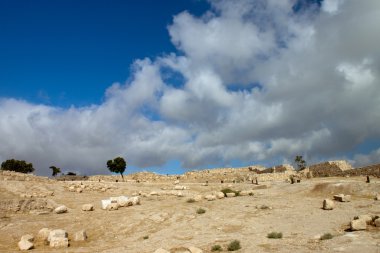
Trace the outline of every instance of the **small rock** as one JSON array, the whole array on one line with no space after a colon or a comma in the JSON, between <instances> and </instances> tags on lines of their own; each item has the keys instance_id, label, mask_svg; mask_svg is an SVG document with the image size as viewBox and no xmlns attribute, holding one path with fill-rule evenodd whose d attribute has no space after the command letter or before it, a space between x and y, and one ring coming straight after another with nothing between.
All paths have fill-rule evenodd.
<instances>
[{"instance_id":1,"label":"small rock","mask_svg":"<svg viewBox=\"0 0 380 253\"><path fill-rule=\"evenodd\" d=\"M376 227L380 227L380 218L377 218L374 222L374 224Z\"/></svg>"},{"instance_id":2,"label":"small rock","mask_svg":"<svg viewBox=\"0 0 380 253\"><path fill-rule=\"evenodd\" d=\"M216 196L214 195L206 195L205 198L206 200L211 201L216 200Z\"/></svg>"},{"instance_id":3,"label":"small rock","mask_svg":"<svg viewBox=\"0 0 380 253\"><path fill-rule=\"evenodd\" d=\"M68 238L61 238L55 237L50 240L50 247L55 248L68 247L69 245Z\"/></svg>"},{"instance_id":4,"label":"small rock","mask_svg":"<svg viewBox=\"0 0 380 253\"><path fill-rule=\"evenodd\" d=\"M54 210L55 213L58 214L66 213L68 210L66 206L62 205L60 206L59 206L56 208Z\"/></svg>"},{"instance_id":5,"label":"small rock","mask_svg":"<svg viewBox=\"0 0 380 253\"><path fill-rule=\"evenodd\" d=\"M156 253L170 253L170 252L162 248L160 248L155 251L153 252Z\"/></svg>"},{"instance_id":6,"label":"small rock","mask_svg":"<svg viewBox=\"0 0 380 253\"><path fill-rule=\"evenodd\" d=\"M352 231L355 231L362 230L366 230L367 224L365 220L363 219L358 219L351 221L350 226L350 227Z\"/></svg>"},{"instance_id":7,"label":"small rock","mask_svg":"<svg viewBox=\"0 0 380 253\"><path fill-rule=\"evenodd\" d=\"M378 201L380 200L380 194L376 194L375 198L374 199Z\"/></svg>"},{"instance_id":8,"label":"small rock","mask_svg":"<svg viewBox=\"0 0 380 253\"><path fill-rule=\"evenodd\" d=\"M82 206L82 211L93 211L94 209L94 208L93 204L85 204L83 205Z\"/></svg>"},{"instance_id":9,"label":"small rock","mask_svg":"<svg viewBox=\"0 0 380 253\"><path fill-rule=\"evenodd\" d=\"M173 184L178 185L179 184L179 180L177 180L173 182L175 183Z\"/></svg>"},{"instance_id":10,"label":"small rock","mask_svg":"<svg viewBox=\"0 0 380 253\"><path fill-rule=\"evenodd\" d=\"M133 205L140 205L141 201L141 198L138 196L136 196L129 199L129 200L132 204Z\"/></svg>"},{"instance_id":11,"label":"small rock","mask_svg":"<svg viewBox=\"0 0 380 253\"><path fill-rule=\"evenodd\" d=\"M323 202L323 209L326 210L333 210L335 206L334 202L330 199L325 199Z\"/></svg>"},{"instance_id":12,"label":"small rock","mask_svg":"<svg viewBox=\"0 0 380 253\"><path fill-rule=\"evenodd\" d=\"M356 220L360 219L365 221L367 225L368 224L371 224L373 219L372 220L372 216L368 214L364 214L364 215L355 216L354 219L355 220Z\"/></svg>"},{"instance_id":13,"label":"small rock","mask_svg":"<svg viewBox=\"0 0 380 253\"><path fill-rule=\"evenodd\" d=\"M27 235L23 235L21 238L21 241L25 241L32 242L34 241L34 236L30 234L25 234Z\"/></svg>"},{"instance_id":14,"label":"small rock","mask_svg":"<svg viewBox=\"0 0 380 253\"><path fill-rule=\"evenodd\" d=\"M106 200L101 200L101 205L103 210L104 208L104 210L108 208L107 207L110 203L111 205L111 200L109 199L104 199Z\"/></svg>"},{"instance_id":15,"label":"small rock","mask_svg":"<svg viewBox=\"0 0 380 253\"><path fill-rule=\"evenodd\" d=\"M74 241L83 241L87 240L87 235L85 230L81 230L77 232L76 232L74 236Z\"/></svg>"},{"instance_id":16,"label":"small rock","mask_svg":"<svg viewBox=\"0 0 380 253\"><path fill-rule=\"evenodd\" d=\"M201 195L196 195L192 198L197 202L198 202L202 200L203 196Z\"/></svg>"},{"instance_id":17,"label":"small rock","mask_svg":"<svg viewBox=\"0 0 380 253\"><path fill-rule=\"evenodd\" d=\"M35 245L31 242L27 240L21 240L18 242L18 246L20 250L29 250L33 248L34 246Z\"/></svg>"},{"instance_id":18,"label":"small rock","mask_svg":"<svg viewBox=\"0 0 380 253\"><path fill-rule=\"evenodd\" d=\"M82 193L83 192L83 188L77 188L76 191L78 193Z\"/></svg>"},{"instance_id":19,"label":"small rock","mask_svg":"<svg viewBox=\"0 0 380 253\"><path fill-rule=\"evenodd\" d=\"M50 241L54 238L67 238L68 236L67 232L65 230L59 229L54 229L56 230L51 230L48 237L48 241Z\"/></svg>"},{"instance_id":20,"label":"small rock","mask_svg":"<svg viewBox=\"0 0 380 253\"><path fill-rule=\"evenodd\" d=\"M218 199L223 199L225 196L223 192L218 192L217 191L216 196Z\"/></svg>"},{"instance_id":21,"label":"small rock","mask_svg":"<svg viewBox=\"0 0 380 253\"><path fill-rule=\"evenodd\" d=\"M153 196L158 196L159 195L158 192L154 191L150 192L150 195Z\"/></svg>"},{"instance_id":22,"label":"small rock","mask_svg":"<svg viewBox=\"0 0 380 253\"><path fill-rule=\"evenodd\" d=\"M51 230L47 228L44 228L40 229L37 235L37 240L44 241L42 242L47 242L48 240L49 235L51 231Z\"/></svg>"},{"instance_id":23,"label":"small rock","mask_svg":"<svg viewBox=\"0 0 380 253\"><path fill-rule=\"evenodd\" d=\"M200 249L195 247L188 247L188 250L192 253L202 253L204 252Z\"/></svg>"},{"instance_id":24,"label":"small rock","mask_svg":"<svg viewBox=\"0 0 380 253\"><path fill-rule=\"evenodd\" d=\"M351 200L351 195L337 194L339 195L335 195L333 196L334 200L336 200L342 202L350 202Z\"/></svg>"},{"instance_id":25,"label":"small rock","mask_svg":"<svg viewBox=\"0 0 380 253\"><path fill-rule=\"evenodd\" d=\"M118 210L119 206L117 203L109 203L111 204L107 205L106 209L109 211L111 211Z\"/></svg>"},{"instance_id":26,"label":"small rock","mask_svg":"<svg viewBox=\"0 0 380 253\"><path fill-rule=\"evenodd\" d=\"M237 195L233 192L230 192L225 194L227 195L225 196L230 197L234 197Z\"/></svg>"}]
</instances>

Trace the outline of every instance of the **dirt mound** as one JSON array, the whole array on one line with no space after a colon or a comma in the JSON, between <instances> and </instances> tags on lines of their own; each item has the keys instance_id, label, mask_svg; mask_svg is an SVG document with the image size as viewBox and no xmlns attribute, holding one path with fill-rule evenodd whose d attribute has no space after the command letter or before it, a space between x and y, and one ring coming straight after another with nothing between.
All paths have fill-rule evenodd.
<instances>
[{"instance_id":1,"label":"dirt mound","mask_svg":"<svg viewBox=\"0 0 380 253\"><path fill-rule=\"evenodd\" d=\"M367 184L364 182L326 182L322 183L318 183L311 189L310 193L318 195L331 194L347 194L359 196L367 196L372 195L379 189L379 185L377 184Z\"/></svg>"}]
</instances>

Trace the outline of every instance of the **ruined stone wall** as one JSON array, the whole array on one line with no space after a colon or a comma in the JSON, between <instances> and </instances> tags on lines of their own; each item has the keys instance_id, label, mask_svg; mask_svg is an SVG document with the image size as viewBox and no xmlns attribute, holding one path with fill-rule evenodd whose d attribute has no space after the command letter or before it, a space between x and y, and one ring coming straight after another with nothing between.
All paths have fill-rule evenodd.
<instances>
[{"instance_id":1,"label":"ruined stone wall","mask_svg":"<svg viewBox=\"0 0 380 253\"><path fill-rule=\"evenodd\" d=\"M338 161L330 161L312 165L308 167L308 168L314 177L326 177L337 176L341 176L343 171L351 170L354 168L346 161L340 160Z\"/></svg>"},{"instance_id":2,"label":"ruined stone wall","mask_svg":"<svg viewBox=\"0 0 380 253\"><path fill-rule=\"evenodd\" d=\"M30 174L20 173L12 171L2 170L0 170L0 182L1 180L8 181L46 181L51 180L47 177L35 176L36 175Z\"/></svg>"},{"instance_id":3,"label":"ruined stone wall","mask_svg":"<svg viewBox=\"0 0 380 253\"><path fill-rule=\"evenodd\" d=\"M345 171L342 172L342 176L367 176L380 177L380 164L374 164L376 165L372 165L364 167L354 169Z\"/></svg>"}]
</instances>

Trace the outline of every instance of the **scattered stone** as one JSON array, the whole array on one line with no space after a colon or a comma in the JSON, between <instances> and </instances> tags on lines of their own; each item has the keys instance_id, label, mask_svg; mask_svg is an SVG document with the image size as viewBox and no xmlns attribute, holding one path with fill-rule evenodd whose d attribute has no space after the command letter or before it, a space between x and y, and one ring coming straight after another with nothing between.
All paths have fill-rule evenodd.
<instances>
[{"instance_id":1,"label":"scattered stone","mask_svg":"<svg viewBox=\"0 0 380 253\"><path fill-rule=\"evenodd\" d=\"M153 252L156 253L170 253L170 252L162 248L160 248L155 251Z\"/></svg>"},{"instance_id":2,"label":"scattered stone","mask_svg":"<svg viewBox=\"0 0 380 253\"><path fill-rule=\"evenodd\" d=\"M217 191L216 196L218 199L223 199L225 196L223 192L218 192Z\"/></svg>"},{"instance_id":3,"label":"scattered stone","mask_svg":"<svg viewBox=\"0 0 380 253\"><path fill-rule=\"evenodd\" d=\"M355 219L357 220L352 220L350 224L350 227L352 231L365 230L366 230L367 226L367 224L365 220L363 219Z\"/></svg>"},{"instance_id":4,"label":"scattered stone","mask_svg":"<svg viewBox=\"0 0 380 253\"><path fill-rule=\"evenodd\" d=\"M188 247L188 250L192 253L202 253L204 252L200 249L195 247Z\"/></svg>"},{"instance_id":5,"label":"scattered stone","mask_svg":"<svg viewBox=\"0 0 380 253\"><path fill-rule=\"evenodd\" d=\"M22 236L20 241L18 242L18 246L20 250L28 250L33 248L34 247L33 240L34 242L34 237L33 235L27 234Z\"/></svg>"},{"instance_id":6,"label":"scattered stone","mask_svg":"<svg viewBox=\"0 0 380 253\"><path fill-rule=\"evenodd\" d=\"M82 193L83 192L83 188L77 188L76 191L78 193Z\"/></svg>"},{"instance_id":7,"label":"scattered stone","mask_svg":"<svg viewBox=\"0 0 380 253\"><path fill-rule=\"evenodd\" d=\"M377 218L374 222L374 224L376 227L380 227L380 218Z\"/></svg>"},{"instance_id":8,"label":"scattered stone","mask_svg":"<svg viewBox=\"0 0 380 253\"><path fill-rule=\"evenodd\" d=\"M355 215L354 220L363 220L367 223L365 224L371 224L373 219L372 220L372 216L367 214L362 215L356 216Z\"/></svg>"},{"instance_id":9,"label":"scattered stone","mask_svg":"<svg viewBox=\"0 0 380 253\"><path fill-rule=\"evenodd\" d=\"M377 194L376 195L374 199L378 201L380 200L380 194L379 193Z\"/></svg>"},{"instance_id":10,"label":"scattered stone","mask_svg":"<svg viewBox=\"0 0 380 253\"><path fill-rule=\"evenodd\" d=\"M233 192L230 192L225 194L227 195L225 196L230 197L234 197L237 195Z\"/></svg>"},{"instance_id":11,"label":"scattered stone","mask_svg":"<svg viewBox=\"0 0 380 253\"><path fill-rule=\"evenodd\" d=\"M335 206L334 202L330 199L324 199L323 202L323 209L326 210L333 210Z\"/></svg>"},{"instance_id":12,"label":"scattered stone","mask_svg":"<svg viewBox=\"0 0 380 253\"><path fill-rule=\"evenodd\" d=\"M177 180L173 182L175 183L173 184L178 185L179 184L179 180Z\"/></svg>"},{"instance_id":13,"label":"scattered stone","mask_svg":"<svg viewBox=\"0 0 380 253\"><path fill-rule=\"evenodd\" d=\"M56 208L54 210L55 213L58 214L66 213L68 210L66 206L62 205L60 206L59 206Z\"/></svg>"},{"instance_id":14,"label":"scattered stone","mask_svg":"<svg viewBox=\"0 0 380 253\"><path fill-rule=\"evenodd\" d=\"M264 210L268 210L266 209L272 210L273 208L267 205L263 204L261 205L257 205L256 208L259 209Z\"/></svg>"},{"instance_id":15,"label":"scattered stone","mask_svg":"<svg viewBox=\"0 0 380 253\"><path fill-rule=\"evenodd\" d=\"M128 205L130 205L129 203L131 203L133 205L140 205L141 203L141 198L139 196L135 196L135 197L130 198L128 203Z\"/></svg>"},{"instance_id":16,"label":"scattered stone","mask_svg":"<svg viewBox=\"0 0 380 253\"><path fill-rule=\"evenodd\" d=\"M50 231L48 238L48 240L50 243L50 247L57 248L64 247L68 247L69 245L67 236L68 236L67 232L65 230L59 229L54 230Z\"/></svg>"},{"instance_id":17,"label":"scattered stone","mask_svg":"<svg viewBox=\"0 0 380 253\"><path fill-rule=\"evenodd\" d=\"M205 198L206 200L211 201L216 200L216 196L214 195L206 195Z\"/></svg>"},{"instance_id":18,"label":"scattered stone","mask_svg":"<svg viewBox=\"0 0 380 253\"><path fill-rule=\"evenodd\" d=\"M37 240L45 242L49 241L48 240L49 235L51 231L51 230L47 228L43 228L41 229L40 229L37 235Z\"/></svg>"},{"instance_id":19,"label":"scattered stone","mask_svg":"<svg viewBox=\"0 0 380 253\"><path fill-rule=\"evenodd\" d=\"M337 194L339 195L335 195L333 196L334 200L336 200L342 202L350 202L351 200L351 195Z\"/></svg>"},{"instance_id":20,"label":"scattered stone","mask_svg":"<svg viewBox=\"0 0 380 253\"><path fill-rule=\"evenodd\" d=\"M111 205L111 200L109 199L104 199L106 200L101 200L101 205L103 210L104 208L104 210L108 208L107 207L110 203Z\"/></svg>"},{"instance_id":21,"label":"scattered stone","mask_svg":"<svg viewBox=\"0 0 380 253\"><path fill-rule=\"evenodd\" d=\"M153 196L158 196L159 195L158 192L154 191L150 192L150 195Z\"/></svg>"},{"instance_id":22,"label":"scattered stone","mask_svg":"<svg viewBox=\"0 0 380 253\"><path fill-rule=\"evenodd\" d=\"M107 205L106 209L109 211L111 211L118 210L119 206L118 203L109 203L111 204Z\"/></svg>"},{"instance_id":23,"label":"scattered stone","mask_svg":"<svg viewBox=\"0 0 380 253\"><path fill-rule=\"evenodd\" d=\"M87 235L85 230L81 230L77 232L76 232L74 236L74 241L83 241L87 240Z\"/></svg>"},{"instance_id":24,"label":"scattered stone","mask_svg":"<svg viewBox=\"0 0 380 253\"><path fill-rule=\"evenodd\" d=\"M85 204L83 205L82 206L82 211L93 211L94 209L94 208L93 204Z\"/></svg>"},{"instance_id":25,"label":"scattered stone","mask_svg":"<svg viewBox=\"0 0 380 253\"><path fill-rule=\"evenodd\" d=\"M176 185L174 186L174 190L184 190L188 189L186 186Z\"/></svg>"},{"instance_id":26,"label":"scattered stone","mask_svg":"<svg viewBox=\"0 0 380 253\"><path fill-rule=\"evenodd\" d=\"M192 198L197 202L198 202L202 200L203 196L201 195L196 195Z\"/></svg>"},{"instance_id":27,"label":"scattered stone","mask_svg":"<svg viewBox=\"0 0 380 253\"><path fill-rule=\"evenodd\" d=\"M50 247L55 248L68 247L69 245L68 238L52 238L50 241Z\"/></svg>"}]
</instances>

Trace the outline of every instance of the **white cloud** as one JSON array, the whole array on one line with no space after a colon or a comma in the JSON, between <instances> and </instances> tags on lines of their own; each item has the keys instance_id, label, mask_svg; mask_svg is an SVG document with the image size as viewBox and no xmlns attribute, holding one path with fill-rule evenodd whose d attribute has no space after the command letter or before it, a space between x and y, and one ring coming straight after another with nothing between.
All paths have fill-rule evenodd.
<instances>
[{"instance_id":1,"label":"white cloud","mask_svg":"<svg viewBox=\"0 0 380 253\"><path fill-rule=\"evenodd\" d=\"M200 167L212 164L226 165L237 159L245 163L279 161L288 161L298 154L306 155L314 161L342 154L367 140L380 138L380 56L377 43L380 39L377 29L380 22L380 2L376 0L360 1L324 1L321 12L309 18L292 13L292 1L226 1L212 1L212 10L197 18L186 11L176 15L169 30L172 41L181 52L181 56L174 53L155 59L137 60L133 66L130 80L124 84L116 83L107 89L105 101L101 104L78 108L74 107L67 109L33 104L23 101L7 98L0 99L0 158L4 160L13 157L32 161L40 171L46 174L50 165L56 165L71 170L80 170L89 173L104 173L105 161L118 155L125 156L130 165L142 167L159 166L170 160L179 159L185 167ZM184 80L181 85L174 85L166 80L162 70L182 76ZM354 157L359 165L375 160L377 150L370 154L365 154Z\"/></svg>"}]
</instances>

